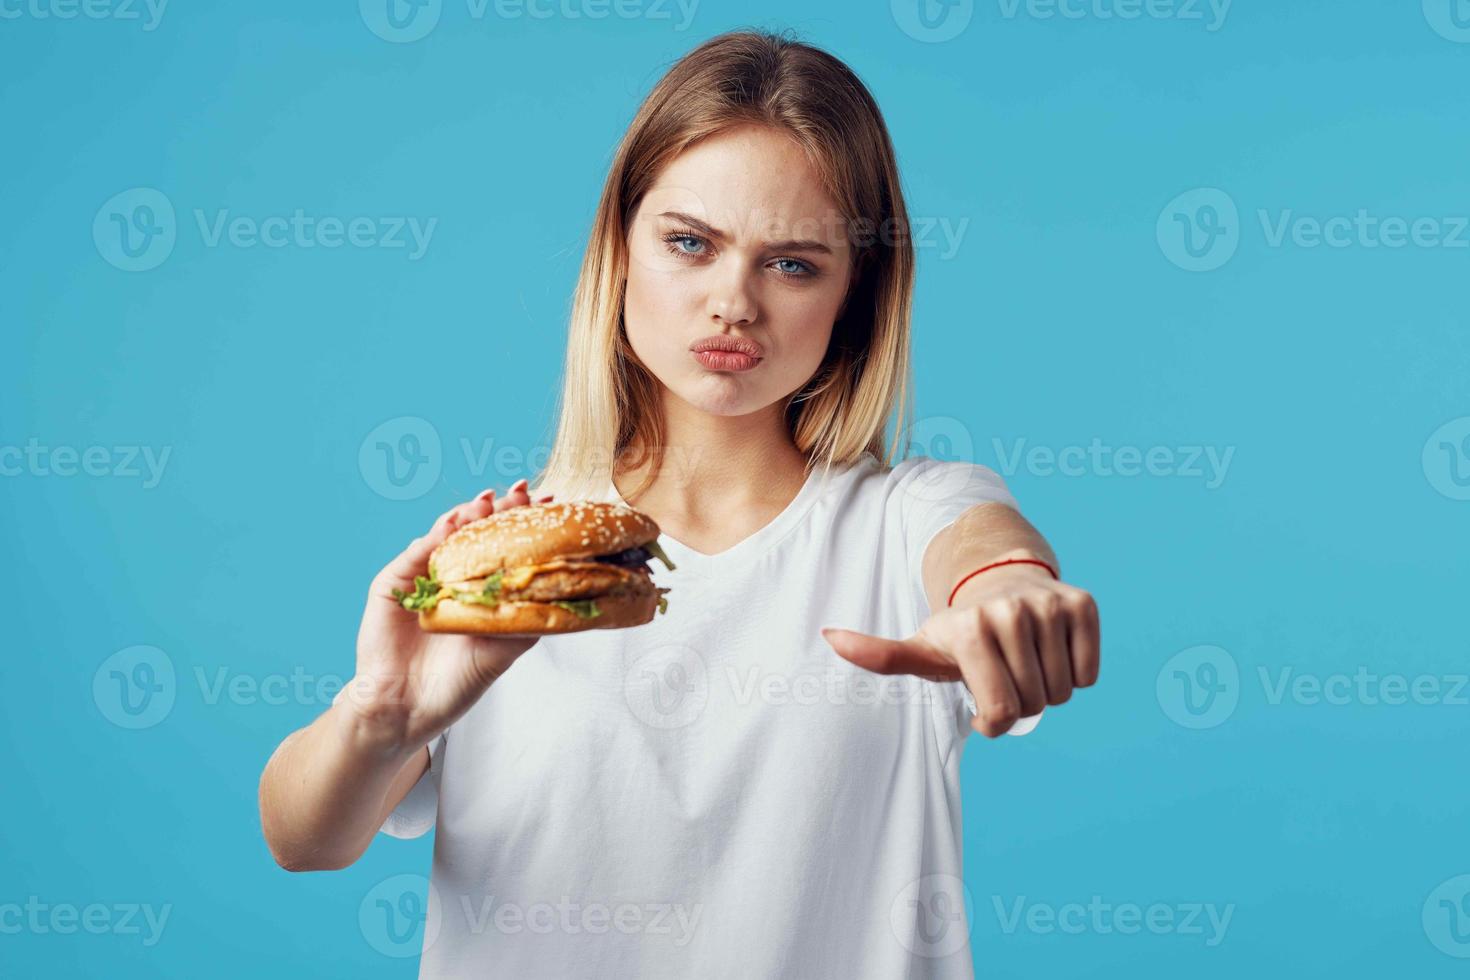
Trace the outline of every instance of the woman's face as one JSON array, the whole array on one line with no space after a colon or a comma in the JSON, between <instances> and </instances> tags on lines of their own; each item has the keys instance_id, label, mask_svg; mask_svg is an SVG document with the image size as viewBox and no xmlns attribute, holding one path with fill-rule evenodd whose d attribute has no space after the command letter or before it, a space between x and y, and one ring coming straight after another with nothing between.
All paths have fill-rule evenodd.
<instances>
[{"instance_id":1,"label":"woman's face","mask_svg":"<svg viewBox=\"0 0 1470 980\"><path fill-rule=\"evenodd\" d=\"M798 145L770 128L747 126L721 133L689 148L666 167L640 204L629 229L629 264L624 313L628 339L637 356L671 393L699 410L722 416L742 416L768 407L801 388L820 366L849 286L851 259L846 227ZM699 346L713 338L737 342L754 356L698 353Z\"/></svg>"}]
</instances>

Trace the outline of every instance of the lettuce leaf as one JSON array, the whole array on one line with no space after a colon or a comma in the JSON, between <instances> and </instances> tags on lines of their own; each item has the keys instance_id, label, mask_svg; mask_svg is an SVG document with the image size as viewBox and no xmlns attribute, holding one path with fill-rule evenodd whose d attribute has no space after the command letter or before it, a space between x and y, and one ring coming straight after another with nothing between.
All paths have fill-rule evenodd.
<instances>
[{"instance_id":1,"label":"lettuce leaf","mask_svg":"<svg viewBox=\"0 0 1470 980\"><path fill-rule=\"evenodd\" d=\"M675 570L676 566L671 561L656 540L644 543L643 547L649 551L652 556L657 558L665 565L668 570Z\"/></svg>"},{"instance_id":2,"label":"lettuce leaf","mask_svg":"<svg viewBox=\"0 0 1470 980\"><path fill-rule=\"evenodd\" d=\"M601 611L597 606L595 600L591 599L573 601L553 600L550 604L567 609L583 619L589 619L601 615Z\"/></svg>"},{"instance_id":3,"label":"lettuce leaf","mask_svg":"<svg viewBox=\"0 0 1470 980\"><path fill-rule=\"evenodd\" d=\"M393 595L403 608L412 611L431 611L444 596L444 588L430 576L415 576L415 589L412 594L399 589L393 589Z\"/></svg>"},{"instance_id":4,"label":"lettuce leaf","mask_svg":"<svg viewBox=\"0 0 1470 980\"><path fill-rule=\"evenodd\" d=\"M500 602L501 581L503 577L503 569L487 577L482 592L476 593L465 591L456 592L454 597L457 601L494 607Z\"/></svg>"}]
</instances>

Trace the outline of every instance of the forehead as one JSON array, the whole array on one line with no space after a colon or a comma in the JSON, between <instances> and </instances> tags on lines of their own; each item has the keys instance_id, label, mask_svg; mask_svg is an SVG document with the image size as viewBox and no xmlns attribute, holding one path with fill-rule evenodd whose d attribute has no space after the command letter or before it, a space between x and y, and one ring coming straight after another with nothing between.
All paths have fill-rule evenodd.
<instances>
[{"instance_id":1,"label":"forehead","mask_svg":"<svg viewBox=\"0 0 1470 980\"><path fill-rule=\"evenodd\" d=\"M674 210L691 214L745 242L790 237L821 240L836 248L847 244L839 210L802 148L789 137L766 127L747 126L717 134L690 147L669 163L659 175L639 210L648 216Z\"/></svg>"}]
</instances>

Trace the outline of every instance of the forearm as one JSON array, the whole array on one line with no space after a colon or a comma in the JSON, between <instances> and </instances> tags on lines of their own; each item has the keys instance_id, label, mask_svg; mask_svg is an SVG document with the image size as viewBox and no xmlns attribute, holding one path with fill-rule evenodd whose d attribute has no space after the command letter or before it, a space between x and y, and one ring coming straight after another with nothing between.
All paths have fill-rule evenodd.
<instances>
[{"instance_id":1,"label":"forearm","mask_svg":"<svg viewBox=\"0 0 1470 980\"><path fill-rule=\"evenodd\" d=\"M951 592L964 576L987 564L1011 558L1031 558L1045 562L1060 575L1058 560L1045 538L1016 510L1004 504L991 503L973 506L935 537L924 554L922 576L931 611L946 608ZM970 584L978 581L978 577L970 579L955 597L955 606L962 606ZM1035 566L1029 566L1031 572L1051 578L1046 571ZM1014 571L1024 571L1028 566L1014 566Z\"/></svg>"},{"instance_id":2,"label":"forearm","mask_svg":"<svg viewBox=\"0 0 1470 980\"><path fill-rule=\"evenodd\" d=\"M365 851L386 816L416 782L428 765L428 750L421 744L404 744L375 732L344 698L310 724L287 737L269 761L260 781L259 798L263 833L273 856L281 866L290 870L330 870L349 866Z\"/></svg>"}]
</instances>

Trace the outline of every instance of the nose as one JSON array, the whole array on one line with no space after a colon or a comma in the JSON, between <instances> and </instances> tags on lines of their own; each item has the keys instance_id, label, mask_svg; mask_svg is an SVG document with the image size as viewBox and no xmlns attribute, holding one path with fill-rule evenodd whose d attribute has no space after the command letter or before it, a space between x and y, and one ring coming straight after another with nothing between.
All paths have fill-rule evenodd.
<instances>
[{"instance_id":1,"label":"nose","mask_svg":"<svg viewBox=\"0 0 1470 980\"><path fill-rule=\"evenodd\" d=\"M707 304L710 316L714 319L731 324L748 324L755 319L757 311L756 301L749 278L741 263L731 258L726 258L723 269L717 268L713 271Z\"/></svg>"}]
</instances>

